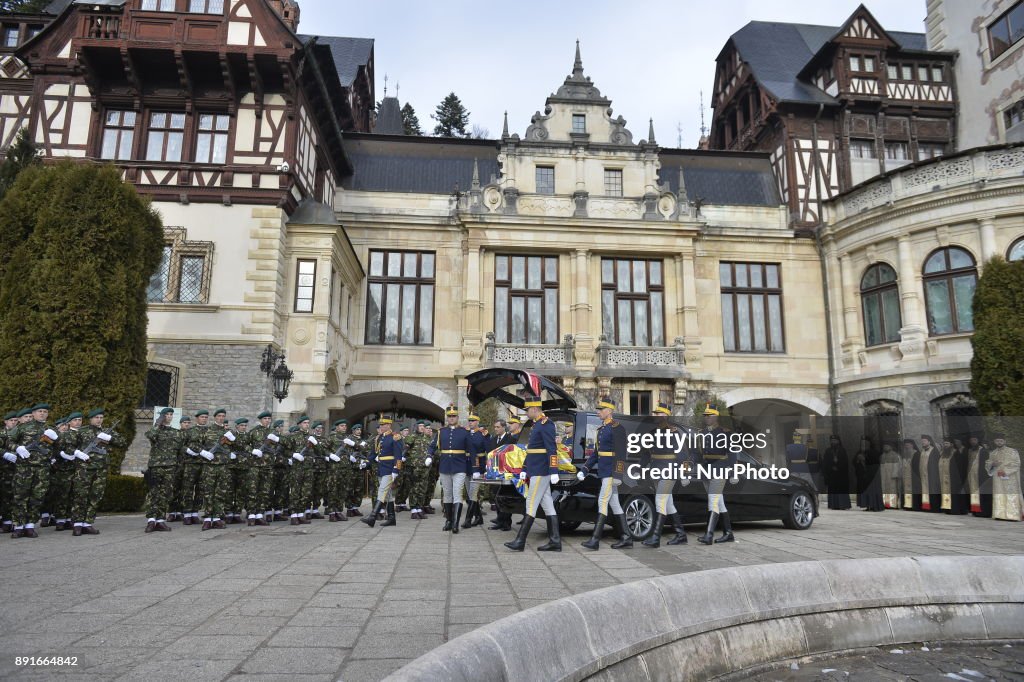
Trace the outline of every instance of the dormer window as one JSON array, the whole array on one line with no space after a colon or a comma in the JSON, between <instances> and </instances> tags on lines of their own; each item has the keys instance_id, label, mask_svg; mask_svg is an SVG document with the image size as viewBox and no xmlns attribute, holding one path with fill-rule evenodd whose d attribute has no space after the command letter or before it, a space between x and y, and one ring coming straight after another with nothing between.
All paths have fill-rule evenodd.
<instances>
[{"instance_id":1,"label":"dormer window","mask_svg":"<svg viewBox=\"0 0 1024 682\"><path fill-rule=\"evenodd\" d=\"M582 114L572 114L572 133L585 134L586 132L586 116Z\"/></svg>"},{"instance_id":2,"label":"dormer window","mask_svg":"<svg viewBox=\"0 0 1024 682\"><path fill-rule=\"evenodd\" d=\"M873 56L854 55L850 55L849 59L850 69L853 72L875 72L875 60Z\"/></svg>"}]
</instances>

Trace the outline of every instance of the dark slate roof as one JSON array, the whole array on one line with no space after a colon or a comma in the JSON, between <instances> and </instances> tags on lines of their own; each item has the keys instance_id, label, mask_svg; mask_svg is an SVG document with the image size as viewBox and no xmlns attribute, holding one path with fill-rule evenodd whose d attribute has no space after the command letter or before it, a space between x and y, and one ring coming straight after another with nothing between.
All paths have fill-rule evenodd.
<instances>
[{"instance_id":1,"label":"dark slate roof","mask_svg":"<svg viewBox=\"0 0 1024 682\"><path fill-rule=\"evenodd\" d=\"M325 45L330 48L341 83L344 87L350 87L358 74L359 67L366 65L369 61L374 43L373 39L346 37L299 35L304 44L315 38L320 45Z\"/></svg>"},{"instance_id":2,"label":"dark slate roof","mask_svg":"<svg viewBox=\"0 0 1024 682\"><path fill-rule=\"evenodd\" d=\"M405 135L403 120L400 105L397 97L385 97L381 102L380 111L379 109L373 131L375 134Z\"/></svg>"},{"instance_id":3,"label":"dark slate roof","mask_svg":"<svg viewBox=\"0 0 1024 682\"><path fill-rule=\"evenodd\" d=\"M55 16L61 14L68 6L72 4L72 0L55 0L44 8L44 13L55 15Z\"/></svg>"},{"instance_id":4,"label":"dark slate roof","mask_svg":"<svg viewBox=\"0 0 1024 682\"><path fill-rule=\"evenodd\" d=\"M700 198L705 204L729 205L777 206L782 204L767 154L668 149L662 149L659 153L660 162L659 181L661 185L667 184L672 192L678 191L679 179L679 168L682 167L688 197L691 201Z\"/></svg>"},{"instance_id":5,"label":"dark slate roof","mask_svg":"<svg viewBox=\"0 0 1024 682\"><path fill-rule=\"evenodd\" d=\"M333 209L324 204L307 197L298 203L296 208L288 220L288 224L315 225L337 225L337 219Z\"/></svg>"},{"instance_id":6,"label":"dark slate roof","mask_svg":"<svg viewBox=\"0 0 1024 682\"><path fill-rule=\"evenodd\" d=\"M451 194L457 183L461 191L469 190L472 180L474 158L478 163L480 183L486 184L499 173L497 142L488 140L466 140L454 138L407 137L351 134L346 135L344 143L346 154L354 169L353 174L343 180L342 187L353 190L441 194Z\"/></svg>"},{"instance_id":7,"label":"dark slate roof","mask_svg":"<svg viewBox=\"0 0 1024 682\"><path fill-rule=\"evenodd\" d=\"M831 104L837 101L810 83L799 79L798 75L803 68L818 52L824 44L836 36L841 27L772 22L752 21L732 35L731 39L743 61L747 62L758 81L773 96L782 101ZM926 38L923 33L887 32L904 50L926 50Z\"/></svg>"}]
</instances>

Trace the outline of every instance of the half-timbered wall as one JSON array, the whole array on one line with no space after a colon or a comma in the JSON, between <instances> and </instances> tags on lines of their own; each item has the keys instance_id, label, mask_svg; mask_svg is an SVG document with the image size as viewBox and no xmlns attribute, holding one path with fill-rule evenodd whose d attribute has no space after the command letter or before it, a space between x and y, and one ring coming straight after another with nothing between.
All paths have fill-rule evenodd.
<instances>
[{"instance_id":1,"label":"half-timbered wall","mask_svg":"<svg viewBox=\"0 0 1024 682\"><path fill-rule=\"evenodd\" d=\"M232 45L250 45L258 47L265 47L267 43L253 16L248 0L230 0L228 19L227 44Z\"/></svg>"},{"instance_id":2,"label":"half-timbered wall","mask_svg":"<svg viewBox=\"0 0 1024 682\"><path fill-rule=\"evenodd\" d=\"M41 87L41 95L36 100L41 104L35 107L35 140L48 156L64 156L83 157L87 155L88 135L92 113L92 99L86 86L80 83L53 83Z\"/></svg>"}]
</instances>

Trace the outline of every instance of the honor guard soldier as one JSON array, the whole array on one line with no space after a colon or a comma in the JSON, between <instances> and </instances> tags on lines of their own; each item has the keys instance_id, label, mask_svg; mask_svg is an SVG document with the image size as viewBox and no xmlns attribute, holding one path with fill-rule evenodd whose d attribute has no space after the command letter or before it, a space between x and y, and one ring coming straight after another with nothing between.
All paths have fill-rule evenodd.
<instances>
[{"instance_id":1,"label":"honor guard soldier","mask_svg":"<svg viewBox=\"0 0 1024 682\"><path fill-rule=\"evenodd\" d=\"M290 474L289 497L292 510L290 525L310 524L311 515L310 510L300 511L304 505L308 508L312 493L311 466L314 449L319 441L309 432L310 418L302 414L297 423L297 430L291 433L290 440L292 452L291 457Z\"/></svg>"},{"instance_id":2,"label":"honor guard soldier","mask_svg":"<svg viewBox=\"0 0 1024 682\"><path fill-rule=\"evenodd\" d=\"M467 419L469 433L468 450L468 465L466 487L468 505L465 522L460 526L464 529L483 524L484 521L478 498L481 484L479 480L485 472L487 448L487 439L480 428L479 417L471 411Z\"/></svg>"},{"instance_id":3,"label":"honor guard soldier","mask_svg":"<svg viewBox=\"0 0 1024 682\"><path fill-rule=\"evenodd\" d=\"M395 509L395 503L392 497L392 488L401 471L402 463L404 459L403 446L400 437L391 432L393 420L388 417L382 417L378 423L383 427L381 436L376 442L374 451L370 458L371 463L375 463L377 467L377 473L379 481L376 502L371 514L360 521L373 528L377 519L377 515L386 504L387 518L381 527L396 526Z\"/></svg>"},{"instance_id":4,"label":"honor guard soldier","mask_svg":"<svg viewBox=\"0 0 1024 682\"><path fill-rule=\"evenodd\" d=\"M146 432L145 436L150 442L151 448L147 471L149 487L147 524L144 533L150 533L156 531L172 531L166 520L166 514L171 502L174 473L180 448L180 431L170 426L174 413L173 408L167 407L160 411L156 425Z\"/></svg>"},{"instance_id":5,"label":"honor guard soldier","mask_svg":"<svg viewBox=\"0 0 1024 682\"><path fill-rule=\"evenodd\" d=\"M632 537L625 523L625 517L619 501L617 488L621 483L624 474L626 455L626 437L625 428L613 418L615 406L610 397L602 397L598 403L598 416L602 421L602 425L597 429L595 450L577 474L578 480L584 480L585 476L596 466L601 485L598 501L598 513L593 534L590 539L581 544L585 549L598 550L601 536L610 507L618 526L620 541L612 545L612 549L627 549L633 546Z\"/></svg>"},{"instance_id":6,"label":"honor guard soldier","mask_svg":"<svg viewBox=\"0 0 1024 682\"><path fill-rule=\"evenodd\" d=\"M733 467L735 458L728 448L728 433L717 424L720 412L714 405L708 403L704 411L705 428L702 432L712 443L705 443L702 452L702 461L712 473L712 478L706 482L709 518L706 534L697 539L701 544L710 545L716 543L731 542L735 540L724 498L725 479L721 477ZM714 539L714 533L720 519L723 527L723 535ZM731 478L730 483L736 483L737 479Z\"/></svg>"},{"instance_id":7,"label":"honor guard soldier","mask_svg":"<svg viewBox=\"0 0 1024 682\"><path fill-rule=\"evenodd\" d=\"M284 430L284 419L273 420L272 427L274 434L278 436L278 441L272 455L271 505L273 509L273 517L266 519L271 522L284 520L284 514L288 507L288 465L290 461L290 452L287 448Z\"/></svg>"},{"instance_id":8,"label":"honor guard soldier","mask_svg":"<svg viewBox=\"0 0 1024 682\"><path fill-rule=\"evenodd\" d=\"M103 429L105 416L103 408L96 408L87 414L89 423L81 429L80 442L84 447L74 453L79 462L72 490L74 501L72 505L71 515L74 523L73 536L96 535L100 532L93 525L100 502L103 498L109 473L108 452L109 447L124 447L126 443L122 437L112 429Z\"/></svg>"},{"instance_id":9,"label":"honor guard soldier","mask_svg":"<svg viewBox=\"0 0 1024 682\"><path fill-rule=\"evenodd\" d=\"M225 427L226 411L222 407L214 412L214 422L210 424L198 443L201 449L199 453L204 461L201 477L202 496L206 511L201 530L225 529L224 517L229 491L227 466L230 461L230 454L236 435Z\"/></svg>"},{"instance_id":10,"label":"honor guard soldier","mask_svg":"<svg viewBox=\"0 0 1024 682\"><path fill-rule=\"evenodd\" d=\"M49 484L51 448L59 443L59 435L47 422L51 405L40 403L32 407L30 419L16 426L10 436L10 446L18 457L13 484L14 529L11 538L38 538L35 523L39 517Z\"/></svg>"},{"instance_id":11,"label":"honor guard soldier","mask_svg":"<svg viewBox=\"0 0 1024 682\"><path fill-rule=\"evenodd\" d=\"M348 443L355 443L347 436L348 425L346 419L339 419L332 423L333 431L326 440L328 454L328 467L325 498L324 502L328 520L332 522L345 521L347 517L345 511L345 499L351 486L350 480L352 473L353 463L349 460Z\"/></svg>"},{"instance_id":12,"label":"honor guard soldier","mask_svg":"<svg viewBox=\"0 0 1024 682\"><path fill-rule=\"evenodd\" d=\"M310 488L311 496L308 505L308 510L311 519L325 519L324 514L320 510L321 500L326 505L326 494L327 464L329 460L329 453L324 436L324 421L318 420L313 423L311 428L313 435L318 441L317 445L313 448L314 456L311 461L312 469Z\"/></svg>"},{"instance_id":13,"label":"honor guard soldier","mask_svg":"<svg viewBox=\"0 0 1024 682\"><path fill-rule=\"evenodd\" d=\"M229 490L226 503L228 524L238 524L242 523L241 514L244 504L245 486L249 461L248 456L248 419L243 417L235 420L233 432L236 436L236 441L232 444L229 457L227 482L229 486Z\"/></svg>"},{"instance_id":14,"label":"honor guard soldier","mask_svg":"<svg viewBox=\"0 0 1024 682\"><path fill-rule=\"evenodd\" d=\"M191 419L188 415L184 415L179 419L180 442L177 463L175 468L173 488L170 511L167 521L182 521L184 517L184 470L186 463L186 458L190 458L185 451L185 447L190 437Z\"/></svg>"},{"instance_id":15,"label":"honor guard soldier","mask_svg":"<svg viewBox=\"0 0 1024 682\"><path fill-rule=\"evenodd\" d=\"M201 523L200 512L203 506L202 493L202 476L205 460L200 455L203 440L210 427L209 423L209 411L202 409L195 413L195 426L186 431L183 437L184 462L182 476L183 499L182 504L184 516L182 525L196 525Z\"/></svg>"},{"instance_id":16,"label":"honor guard soldier","mask_svg":"<svg viewBox=\"0 0 1024 682\"><path fill-rule=\"evenodd\" d=\"M677 481L673 478L663 478L658 481L655 498L656 515L654 519L652 535L641 543L645 546L656 548L660 546L663 521L670 519L677 535L666 543L670 545L687 544L687 538L683 523L674 504L673 490ZM690 462L689 453L676 451L672 446L667 439L662 446L651 449L651 467L662 467L672 464L683 465ZM668 419L671 414L670 406L664 403L660 403L653 411L656 432L682 435L681 429L669 423ZM689 484L689 479L683 478L680 482L685 486Z\"/></svg>"},{"instance_id":17,"label":"honor guard soldier","mask_svg":"<svg viewBox=\"0 0 1024 682\"><path fill-rule=\"evenodd\" d=\"M272 469L273 465L271 458L280 442L280 438L271 427L272 415L268 410L258 414L258 425L248 432L244 449L248 462L246 468L246 476L243 486L244 503L247 514L247 526L269 526L268 517L273 518L271 501Z\"/></svg>"},{"instance_id":18,"label":"honor guard soldier","mask_svg":"<svg viewBox=\"0 0 1024 682\"><path fill-rule=\"evenodd\" d=\"M458 499L464 486L468 463L469 431L458 425L458 409L450 404L446 411L446 426L440 429L436 440L432 445L430 452L432 458L438 458L443 497L442 504L445 520L443 531L459 532L459 522L462 512L462 505Z\"/></svg>"},{"instance_id":19,"label":"honor guard soldier","mask_svg":"<svg viewBox=\"0 0 1024 682\"><path fill-rule=\"evenodd\" d=\"M83 412L76 411L71 413L66 420L67 429L61 435L61 441L60 460L56 463L60 466L55 471L59 472L56 487L52 485L55 526L55 530L60 531L72 529L71 511L73 483L77 470L83 463L74 455L74 451L83 447L81 429L83 421Z\"/></svg>"},{"instance_id":20,"label":"honor guard soldier","mask_svg":"<svg viewBox=\"0 0 1024 682\"><path fill-rule=\"evenodd\" d=\"M521 479L529 479L529 485L526 497L526 512L516 540L503 544L514 551L524 551L527 536L536 516L538 507L543 508L546 518L549 542L537 548L537 551L561 551L561 544L559 522L550 491L551 486L559 482L557 452L557 440L555 424L545 416L542 410L542 403L539 399L525 402L528 416L533 423L529 436L523 470L520 474Z\"/></svg>"},{"instance_id":21,"label":"honor guard soldier","mask_svg":"<svg viewBox=\"0 0 1024 682\"><path fill-rule=\"evenodd\" d=\"M3 427L0 431L0 450L3 454L3 459L0 463L0 518L2 525L0 532L8 533L13 530L12 510L11 505L12 486L15 469L18 458L9 444L9 438L10 434L18 423L18 413L13 411L3 415Z\"/></svg>"},{"instance_id":22,"label":"honor guard soldier","mask_svg":"<svg viewBox=\"0 0 1024 682\"><path fill-rule=\"evenodd\" d=\"M416 421L416 431L406 439L406 449L407 465L404 470L411 479L411 486L410 499L411 511L410 518L420 520L425 519L425 508L430 500L431 493L428 489L430 477L430 465L432 461L426 452L432 441L427 434L426 423L423 419Z\"/></svg>"},{"instance_id":23,"label":"honor guard soldier","mask_svg":"<svg viewBox=\"0 0 1024 682\"><path fill-rule=\"evenodd\" d=\"M349 446L349 460L354 466L351 481L351 486L347 494L347 516L350 518L363 516L359 509L364 495L366 475L365 471L366 465L365 456L367 443L363 438L363 428L361 424L353 424L350 430L353 444Z\"/></svg>"}]
</instances>

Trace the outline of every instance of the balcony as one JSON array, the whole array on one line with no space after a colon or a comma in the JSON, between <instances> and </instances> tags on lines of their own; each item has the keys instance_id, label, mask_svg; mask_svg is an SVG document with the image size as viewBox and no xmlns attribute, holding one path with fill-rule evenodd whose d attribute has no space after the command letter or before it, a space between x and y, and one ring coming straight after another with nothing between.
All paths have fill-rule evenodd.
<instances>
[{"instance_id":1,"label":"balcony","mask_svg":"<svg viewBox=\"0 0 1024 682\"><path fill-rule=\"evenodd\" d=\"M84 13L81 18L81 28L79 35L85 38L101 40L114 40L120 38L122 15Z\"/></svg>"},{"instance_id":2,"label":"balcony","mask_svg":"<svg viewBox=\"0 0 1024 682\"><path fill-rule=\"evenodd\" d=\"M488 368L497 367L536 370L545 374L558 376L573 374L575 341L571 335L566 335L562 344L525 344L495 343L495 332L487 332L484 353L484 366Z\"/></svg>"},{"instance_id":3,"label":"balcony","mask_svg":"<svg viewBox=\"0 0 1024 682\"><path fill-rule=\"evenodd\" d=\"M621 346L610 344L606 336L602 335L597 350L597 374L601 376L636 378L640 377L673 379L685 376L685 347L682 338L677 337L672 346Z\"/></svg>"}]
</instances>

